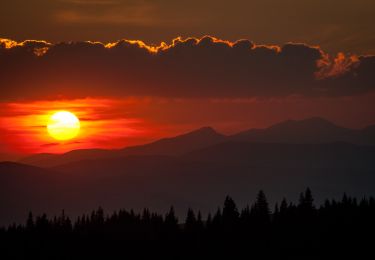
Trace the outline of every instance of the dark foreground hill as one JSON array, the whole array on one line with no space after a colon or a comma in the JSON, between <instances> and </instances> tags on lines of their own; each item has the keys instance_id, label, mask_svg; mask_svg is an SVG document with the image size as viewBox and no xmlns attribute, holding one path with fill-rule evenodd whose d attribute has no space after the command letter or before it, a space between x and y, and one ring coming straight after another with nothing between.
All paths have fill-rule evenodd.
<instances>
[{"instance_id":1,"label":"dark foreground hill","mask_svg":"<svg viewBox=\"0 0 375 260\"><path fill-rule=\"evenodd\" d=\"M12 163L0 163L0 197L1 223L24 220L28 209L38 214L45 212L49 214L57 214L63 209L74 217L102 205L107 210L125 207L139 210L144 207L160 211L166 210L170 205L174 205L178 215L184 213L189 206L199 209L204 213L215 210L213 205L217 205L226 194L231 194L238 202L241 207L252 200L260 188L268 193L271 204L279 197L295 198L301 190L310 187L316 192L316 201L321 202L323 198L341 197L344 192L357 197L375 195L375 146L362 146L344 143L316 144L301 144L226 142L213 145L179 156L160 156L153 155L129 156L79 161L46 169Z\"/></svg>"}]
</instances>

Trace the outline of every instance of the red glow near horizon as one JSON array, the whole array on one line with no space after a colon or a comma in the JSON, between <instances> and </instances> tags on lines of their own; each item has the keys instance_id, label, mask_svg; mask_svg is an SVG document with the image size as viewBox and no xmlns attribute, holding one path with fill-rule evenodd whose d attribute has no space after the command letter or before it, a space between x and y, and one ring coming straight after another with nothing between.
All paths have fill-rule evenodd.
<instances>
[{"instance_id":1,"label":"red glow near horizon","mask_svg":"<svg viewBox=\"0 0 375 260\"><path fill-rule=\"evenodd\" d=\"M62 153L77 149L89 149L93 148L114 149L129 146L143 144L162 138L182 134L204 126L210 126L225 134L231 134L251 128L263 128L288 119L301 119L317 116L323 117L339 125L351 128L361 128L374 122L375 114L372 101L375 94L369 94L361 96L334 98L315 98L293 97L282 98L206 99L161 98L153 97L129 97L120 99L108 98L90 98L66 100L47 100L0 103L0 132L4 138L0 150L0 160L4 160L6 154L21 155L37 153ZM79 118L81 125L80 133L76 138L65 141L58 141L52 138L47 132L46 125L51 114L59 110L67 110L73 113Z\"/></svg>"},{"instance_id":2,"label":"red glow near horizon","mask_svg":"<svg viewBox=\"0 0 375 260\"><path fill-rule=\"evenodd\" d=\"M50 101L38 101L22 103L9 103L5 105L5 114L0 117L0 122L3 127L2 131L7 132L9 137L6 141L6 146L15 153L39 153L43 152L60 153L75 149L81 149L97 147L110 149L124 146L134 144L134 139L142 139L145 134L150 135L150 131L145 129L141 126L143 122L141 118L133 118L125 112L120 112L116 111L119 105L117 101L106 99L78 99L76 100ZM59 141L52 138L47 132L46 125L51 115L55 112L61 110L71 111L79 118L81 125L81 129L79 134L76 138L65 141Z\"/></svg>"}]
</instances>

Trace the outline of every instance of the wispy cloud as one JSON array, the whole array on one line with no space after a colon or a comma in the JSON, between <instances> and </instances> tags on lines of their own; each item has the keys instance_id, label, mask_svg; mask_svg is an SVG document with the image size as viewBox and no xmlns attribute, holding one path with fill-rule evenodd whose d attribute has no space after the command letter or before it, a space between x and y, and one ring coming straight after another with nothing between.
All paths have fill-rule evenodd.
<instances>
[{"instance_id":1,"label":"wispy cloud","mask_svg":"<svg viewBox=\"0 0 375 260\"><path fill-rule=\"evenodd\" d=\"M61 2L78 5L117 5L121 3L121 1L111 0L60 0L60 2Z\"/></svg>"},{"instance_id":2,"label":"wispy cloud","mask_svg":"<svg viewBox=\"0 0 375 260\"><path fill-rule=\"evenodd\" d=\"M57 21L62 23L83 24L89 24L136 25L143 26L152 25L154 26L159 23L163 20L157 14L156 5L149 1L108 1L86 0L88 1L80 0L73 0L71 1L64 1L70 4L56 11L54 15Z\"/></svg>"}]
</instances>

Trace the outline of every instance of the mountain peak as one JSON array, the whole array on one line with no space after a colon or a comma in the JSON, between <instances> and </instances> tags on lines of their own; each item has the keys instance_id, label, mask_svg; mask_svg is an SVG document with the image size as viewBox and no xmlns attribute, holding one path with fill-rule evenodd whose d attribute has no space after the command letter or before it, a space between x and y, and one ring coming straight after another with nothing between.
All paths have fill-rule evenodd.
<instances>
[{"instance_id":1,"label":"mountain peak","mask_svg":"<svg viewBox=\"0 0 375 260\"><path fill-rule=\"evenodd\" d=\"M217 132L214 128L207 126L205 126L189 132L173 137L165 138L160 140L177 140L192 141L197 142L195 141L201 142L205 142L206 140L210 140L215 139L215 140L219 139L223 139L225 136Z\"/></svg>"},{"instance_id":2,"label":"mountain peak","mask_svg":"<svg viewBox=\"0 0 375 260\"><path fill-rule=\"evenodd\" d=\"M215 130L215 129L209 126L205 126L200 128L199 128L188 133L186 134L199 134L216 135L223 135L219 133Z\"/></svg>"},{"instance_id":3,"label":"mountain peak","mask_svg":"<svg viewBox=\"0 0 375 260\"><path fill-rule=\"evenodd\" d=\"M161 139L149 144L141 146L135 147L131 147L123 149L123 151L127 151L131 150L132 152L136 151L137 153L142 155L149 154L156 155L154 154L163 155L179 155L198 149L224 141L226 138L226 136L219 133L211 127L203 127L184 134L172 137L166 138Z\"/></svg>"}]
</instances>

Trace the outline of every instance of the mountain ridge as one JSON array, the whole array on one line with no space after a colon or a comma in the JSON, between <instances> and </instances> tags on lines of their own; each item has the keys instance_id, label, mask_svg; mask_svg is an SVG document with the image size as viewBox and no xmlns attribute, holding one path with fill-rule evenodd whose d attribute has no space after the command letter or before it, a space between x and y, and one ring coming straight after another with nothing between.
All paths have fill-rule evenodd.
<instances>
[{"instance_id":1,"label":"mountain ridge","mask_svg":"<svg viewBox=\"0 0 375 260\"><path fill-rule=\"evenodd\" d=\"M229 141L251 142L272 143L321 143L344 142L362 145L375 145L375 125L370 125L360 130L345 128L337 125L325 119L318 117L313 117L302 120L286 120L262 129L251 129L240 132L236 134L227 136L217 132L214 128L206 126L177 136L163 138L147 144L109 150L103 149L81 149L75 150L62 154L38 154L29 156L18 161L24 163L42 167L52 167L70 162L86 159L95 159L117 157L132 155L157 155L178 156L196 150L216 144Z\"/></svg>"}]
</instances>

